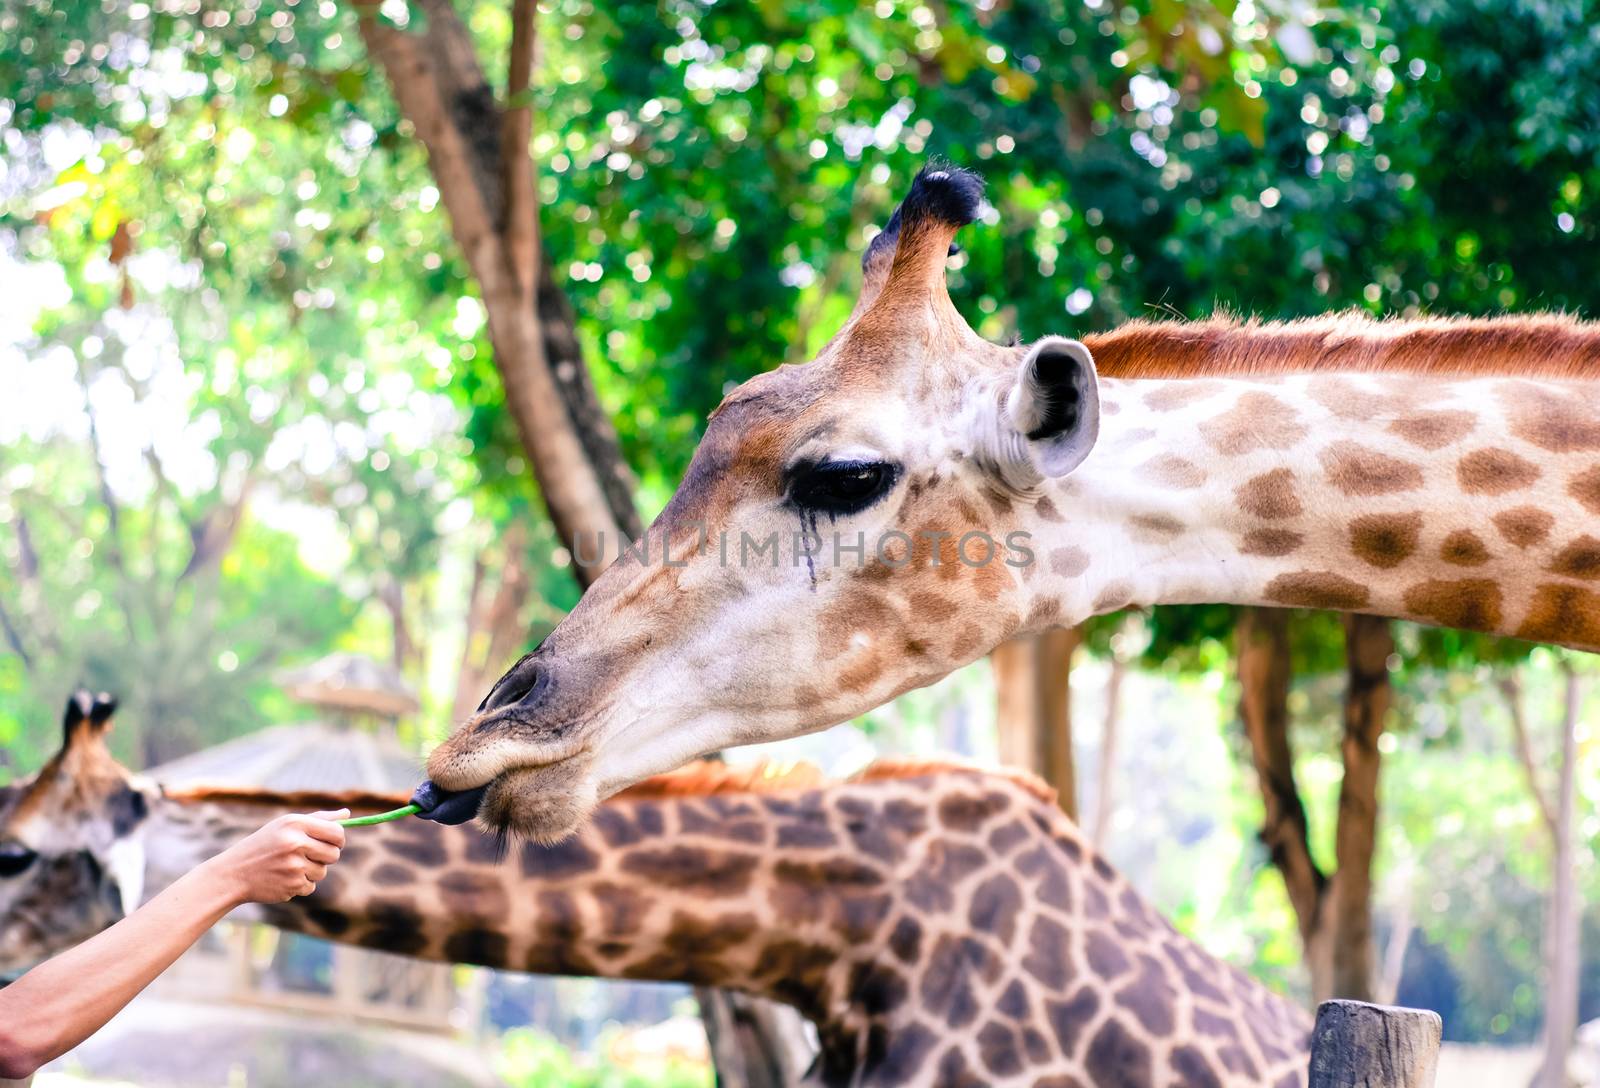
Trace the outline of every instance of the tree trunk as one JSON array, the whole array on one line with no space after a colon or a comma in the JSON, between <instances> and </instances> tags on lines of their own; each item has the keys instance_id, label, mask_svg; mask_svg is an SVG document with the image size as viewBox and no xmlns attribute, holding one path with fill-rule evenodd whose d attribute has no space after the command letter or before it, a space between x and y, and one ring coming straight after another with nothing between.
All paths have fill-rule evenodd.
<instances>
[{"instance_id":1,"label":"tree trunk","mask_svg":"<svg viewBox=\"0 0 1600 1088\"><path fill-rule=\"evenodd\" d=\"M1576 885L1574 832L1578 718L1582 700L1582 682L1570 662L1565 662L1565 712L1562 727L1562 753L1554 812L1554 868L1545 939L1548 988L1543 1061L1536 1082L1539 1088L1566 1088L1568 1056L1576 1033L1578 1017L1581 921Z\"/></svg>"},{"instance_id":2,"label":"tree trunk","mask_svg":"<svg viewBox=\"0 0 1600 1088\"><path fill-rule=\"evenodd\" d=\"M1318 1001L1334 997L1369 1002L1374 998L1375 949L1372 930L1372 867L1376 844L1380 752L1378 746L1392 698L1388 661L1395 650L1389 620L1361 614L1343 615L1348 680L1344 703L1343 774L1339 796L1336 841L1337 872L1331 887L1332 913L1330 919L1334 935L1331 992L1317 995Z\"/></svg>"},{"instance_id":3,"label":"tree trunk","mask_svg":"<svg viewBox=\"0 0 1600 1088\"><path fill-rule=\"evenodd\" d=\"M1366 616L1345 616L1348 683L1344 707L1343 772L1336 830L1336 870L1331 877L1319 871L1310 853L1308 820L1293 775L1293 754L1288 735L1288 697L1291 670L1287 612L1243 607L1236 626L1237 669L1241 690L1240 712L1250 744L1264 803L1262 839L1283 879L1300 931L1315 1002L1337 997L1370 1002L1373 994L1375 959L1371 914L1371 869L1376 840L1379 740L1390 701L1388 661L1394 647L1387 620Z\"/></svg>"},{"instance_id":4,"label":"tree trunk","mask_svg":"<svg viewBox=\"0 0 1600 1088\"><path fill-rule=\"evenodd\" d=\"M383 66L398 104L423 144L453 231L482 294L495 359L509 409L557 532L572 553L579 582L587 587L606 565L604 554L615 555L620 527L606 483L624 477L617 464L598 466L590 458L615 452L615 436L606 425L586 445L573 421L580 416L593 423L600 414L570 328L558 330L554 347L566 364L563 383L553 373L542 312L570 318L570 310L554 302L553 286L540 293L541 274L550 268L538 245L537 206L527 142L531 123L526 106L499 107L482 69L467 31L449 0L419 0L426 24L421 34L402 31L382 20L371 0L358 4L361 34L370 54ZM527 89L533 49L532 5L526 0L513 0L513 35L507 97L518 99Z\"/></svg>"},{"instance_id":5,"label":"tree trunk","mask_svg":"<svg viewBox=\"0 0 1600 1088\"><path fill-rule=\"evenodd\" d=\"M1076 821L1077 817L1076 784L1073 758L1070 707L1070 678L1071 656L1083 639L1079 628L1052 628L1040 634L1015 638L1000 645L991 654L998 695L997 727L1001 762L1034 772L1057 791L1059 806Z\"/></svg>"},{"instance_id":6,"label":"tree trunk","mask_svg":"<svg viewBox=\"0 0 1600 1088\"><path fill-rule=\"evenodd\" d=\"M514 523L499 541L498 580L491 593L486 583L492 553L487 548L475 559L472 584L468 601L467 627L452 708L452 723L463 722L472 714L494 677L502 672L524 638L522 615L530 594L531 582L525 565L526 531Z\"/></svg>"},{"instance_id":7,"label":"tree trunk","mask_svg":"<svg viewBox=\"0 0 1600 1088\"><path fill-rule=\"evenodd\" d=\"M547 250L540 246L540 268L537 296L538 317L544 338L546 360L571 423L598 478L600 487L618 529L632 540L642 535L642 524L633 498L637 482L623 454L610 416L599 402L577 333L576 318L571 302L555 277L555 270Z\"/></svg>"},{"instance_id":8,"label":"tree trunk","mask_svg":"<svg viewBox=\"0 0 1600 1088\"><path fill-rule=\"evenodd\" d=\"M1260 836L1283 880L1309 960L1314 934L1319 929L1319 907L1327 881L1310 856L1308 819L1293 776L1293 755L1288 734L1288 699L1291 677L1288 613L1277 609L1240 608L1235 628L1236 668L1240 691L1240 715L1250 747L1264 806L1263 824Z\"/></svg>"},{"instance_id":9,"label":"tree trunk","mask_svg":"<svg viewBox=\"0 0 1600 1088\"><path fill-rule=\"evenodd\" d=\"M378 588L377 595L389 614L391 622L391 658L395 670L403 674L420 655L412 638L406 616L406 605L403 585L395 578L385 578Z\"/></svg>"}]
</instances>

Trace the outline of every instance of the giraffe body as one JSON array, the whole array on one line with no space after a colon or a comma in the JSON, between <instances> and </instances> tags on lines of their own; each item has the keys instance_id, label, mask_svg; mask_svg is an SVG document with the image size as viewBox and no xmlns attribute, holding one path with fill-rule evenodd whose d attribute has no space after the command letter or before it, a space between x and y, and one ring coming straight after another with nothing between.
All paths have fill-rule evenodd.
<instances>
[{"instance_id":1,"label":"giraffe body","mask_svg":"<svg viewBox=\"0 0 1600 1088\"><path fill-rule=\"evenodd\" d=\"M1351 314L1300 322L1138 323L1082 343L1050 336L1030 346L1002 347L978 338L951 305L942 276L949 240L978 210L971 177L926 171L866 256L862 298L845 326L812 363L762 374L732 392L713 416L682 484L638 551L622 554L542 645L500 679L478 712L432 753L429 777L449 791L488 787L478 816L490 826L551 839L577 826L599 798L714 749L820 730L940 678L1014 636L1132 606L1212 602L1353 610L1600 651L1600 327L1560 317L1374 322Z\"/></svg>"},{"instance_id":2,"label":"giraffe body","mask_svg":"<svg viewBox=\"0 0 1600 1088\"><path fill-rule=\"evenodd\" d=\"M1303 1085L1310 1022L1303 1012L1181 936L1096 854L1033 779L943 765L884 765L851 782L768 780L710 766L651 780L604 804L581 833L556 845L525 843L502 861L498 842L478 830L410 820L352 831L342 860L313 896L257 910L272 925L421 958L522 970L733 987L795 1005L817 1024L823 1051L809 1078L814 1085L896 1086ZM394 798L206 792L153 793L136 833L146 845L150 893L283 810L350 802L367 809L392 806ZM25 916L61 891L36 882L53 858L42 853L30 869L0 880L10 904L0 915L0 948L17 957L37 935ZM50 899L51 947L81 941L99 927ZM88 805L75 813L85 827L109 818ZM0 843L14 843L20 827L0 822ZM52 792L56 806L79 793Z\"/></svg>"}]
</instances>

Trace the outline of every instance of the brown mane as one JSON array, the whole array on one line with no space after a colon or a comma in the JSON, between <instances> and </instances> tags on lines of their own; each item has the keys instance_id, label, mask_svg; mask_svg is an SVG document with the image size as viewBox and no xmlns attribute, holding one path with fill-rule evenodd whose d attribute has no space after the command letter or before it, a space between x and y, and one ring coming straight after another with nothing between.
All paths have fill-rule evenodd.
<instances>
[{"instance_id":1,"label":"brown mane","mask_svg":"<svg viewBox=\"0 0 1600 1088\"><path fill-rule=\"evenodd\" d=\"M713 761L700 761L668 773L648 778L617 793L612 800L659 799L734 794L768 794L804 791L828 786L930 777L956 773L1008 781L1047 803L1055 804L1056 792L1035 776L1012 768L978 766L948 759L885 759L878 760L845 779L829 779L813 764L801 762L785 764L761 763L737 768Z\"/></svg>"},{"instance_id":2,"label":"brown mane","mask_svg":"<svg viewBox=\"0 0 1600 1088\"><path fill-rule=\"evenodd\" d=\"M932 777L956 773L1007 781L1047 804L1055 804L1057 793L1041 780L1027 772L1001 767L988 768L946 759L880 759L846 779L829 779L812 763L760 763L737 767L714 761L700 761L668 773L647 778L623 790L606 802L704 797L718 795L794 793L834 785ZM179 804L211 803L272 806L304 811L348 809L355 813L379 812L408 804L408 795L375 791L276 791L264 789L200 786L166 789L163 796Z\"/></svg>"},{"instance_id":3,"label":"brown mane","mask_svg":"<svg viewBox=\"0 0 1600 1088\"><path fill-rule=\"evenodd\" d=\"M1376 320L1357 310L1282 322L1220 314L1198 321L1138 319L1111 331L1082 337L1103 377L1139 379L1248 376L1326 370L1384 373L1538 376L1579 380L1600 380L1600 324L1553 313L1482 318L1434 317Z\"/></svg>"},{"instance_id":4,"label":"brown mane","mask_svg":"<svg viewBox=\"0 0 1600 1088\"><path fill-rule=\"evenodd\" d=\"M194 786L162 789L166 799L182 804L212 803L265 805L303 811L328 811L346 808L357 814L389 810L408 804L409 796L405 794L356 789L340 791L313 790L279 791L253 788Z\"/></svg>"}]
</instances>

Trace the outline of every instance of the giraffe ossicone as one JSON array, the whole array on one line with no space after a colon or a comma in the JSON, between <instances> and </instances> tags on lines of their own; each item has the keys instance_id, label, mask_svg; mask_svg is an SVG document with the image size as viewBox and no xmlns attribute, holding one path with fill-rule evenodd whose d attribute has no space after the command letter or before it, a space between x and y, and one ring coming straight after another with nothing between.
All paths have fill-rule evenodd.
<instances>
[{"instance_id":1,"label":"giraffe ossicone","mask_svg":"<svg viewBox=\"0 0 1600 1088\"><path fill-rule=\"evenodd\" d=\"M732 392L713 415L681 485L639 549L620 556L536 652L517 663L428 761L431 780L452 791L486 787L481 820L544 841L570 833L603 796L713 750L821 730L943 676L1012 636L1131 606L1215 602L1359 611L1600 650L1600 330L1563 316L1375 321L1350 313L1287 323L1248 321L1138 322L1104 335L1002 347L977 336L953 306L945 285L946 254L958 229L978 216L982 184L970 173L944 166L923 173L863 258L863 288L848 321L811 363L763 373Z\"/></svg>"}]
</instances>

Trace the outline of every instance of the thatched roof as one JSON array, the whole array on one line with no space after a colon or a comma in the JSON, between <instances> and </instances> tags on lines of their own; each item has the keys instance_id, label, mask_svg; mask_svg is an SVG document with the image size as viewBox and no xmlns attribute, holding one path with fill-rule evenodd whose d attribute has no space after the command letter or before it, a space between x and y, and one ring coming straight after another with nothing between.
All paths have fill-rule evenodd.
<instances>
[{"instance_id":1,"label":"thatched roof","mask_svg":"<svg viewBox=\"0 0 1600 1088\"><path fill-rule=\"evenodd\" d=\"M356 790L409 793L423 776L421 756L391 739L365 730L309 721L270 727L148 769L148 775L164 785L257 788L278 791L325 790Z\"/></svg>"},{"instance_id":2,"label":"thatched roof","mask_svg":"<svg viewBox=\"0 0 1600 1088\"><path fill-rule=\"evenodd\" d=\"M420 705L415 694L393 667L354 653L335 653L308 665L279 673L279 679L290 696L302 702L320 707L392 717L397 717L416 712Z\"/></svg>"}]
</instances>

